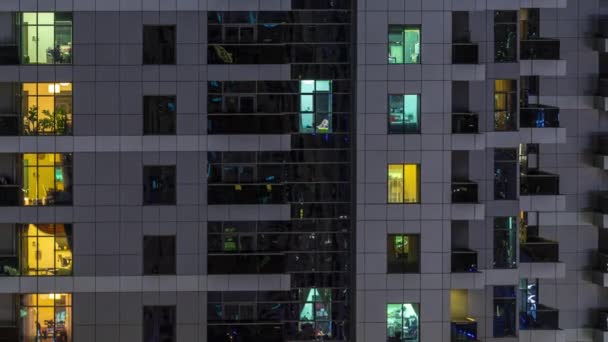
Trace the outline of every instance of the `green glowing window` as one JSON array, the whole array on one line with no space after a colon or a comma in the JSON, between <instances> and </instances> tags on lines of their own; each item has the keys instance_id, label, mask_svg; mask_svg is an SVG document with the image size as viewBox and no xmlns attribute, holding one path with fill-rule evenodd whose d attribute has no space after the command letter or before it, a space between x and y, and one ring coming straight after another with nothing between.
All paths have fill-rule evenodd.
<instances>
[{"instance_id":1,"label":"green glowing window","mask_svg":"<svg viewBox=\"0 0 608 342\"><path fill-rule=\"evenodd\" d=\"M420 342L419 311L419 304L415 303L407 303L405 304L387 304L387 341L393 342Z\"/></svg>"},{"instance_id":2,"label":"green glowing window","mask_svg":"<svg viewBox=\"0 0 608 342\"><path fill-rule=\"evenodd\" d=\"M304 334L312 332L315 337L321 337L332 338L331 315L331 301L332 303L331 289L323 288L308 288L306 289L301 289L300 292L301 298L305 299L304 303L302 303L299 319L299 331Z\"/></svg>"},{"instance_id":3,"label":"green glowing window","mask_svg":"<svg viewBox=\"0 0 608 342\"><path fill-rule=\"evenodd\" d=\"M421 31L420 27L410 26L390 25L389 28L388 38L389 42L388 51L388 64L416 64L420 63L420 55Z\"/></svg>"},{"instance_id":4,"label":"green glowing window","mask_svg":"<svg viewBox=\"0 0 608 342\"><path fill-rule=\"evenodd\" d=\"M300 120L299 129L301 133L328 133L332 131L332 96L331 81L325 80L302 80L300 83Z\"/></svg>"},{"instance_id":5,"label":"green glowing window","mask_svg":"<svg viewBox=\"0 0 608 342\"><path fill-rule=\"evenodd\" d=\"M388 112L389 110L388 131L389 134L418 133L420 132L420 95L416 94L408 94L404 95L389 95L388 101L389 101Z\"/></svg>"},{"instance_id":6,"label":"green glowing window","mask_svg":"<svg viewBox=\"0 0 608 342\"><path fill-rule=\"evenodd\" d=\"M72 64L72 13L34 12L26 12L21 15L20 21L21 29L21 55L23 64Z\"/></svg>"}]
</instances>

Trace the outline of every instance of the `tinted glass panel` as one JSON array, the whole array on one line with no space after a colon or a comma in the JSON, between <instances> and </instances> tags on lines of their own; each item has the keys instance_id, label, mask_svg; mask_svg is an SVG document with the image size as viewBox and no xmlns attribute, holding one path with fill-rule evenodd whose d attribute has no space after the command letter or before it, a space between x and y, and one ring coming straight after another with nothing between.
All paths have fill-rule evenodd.
<instances>
[{"instance_id":1,"label":"tinted glass panel","mask_svg":"<svg viewBox=\"0 0 608 342\"><path fill-rule=\"evenodd\" d=\"M176 64L176 47L175 43L176 37L176 30L175 26L144 26L143 47L143 64Z\"/></svg>"}]
</instances>

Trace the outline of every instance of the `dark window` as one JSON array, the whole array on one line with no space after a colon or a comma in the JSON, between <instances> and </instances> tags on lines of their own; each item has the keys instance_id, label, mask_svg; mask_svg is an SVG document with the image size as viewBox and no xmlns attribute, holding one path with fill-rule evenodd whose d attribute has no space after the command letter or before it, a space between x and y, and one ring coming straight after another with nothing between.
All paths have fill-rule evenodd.
<instances>
[{"instance_id":1,"label":"dark window","mask_svg":"<svg viewBox=\"0 0 608 342\"><path fill-rule=\"evenodd\" d=\"M144 236L144 275L172 275L176 274L175 249L175 236Z\"/></svg>"},{"instance_id":2,"label":"dark window","mask_svg":"<svg viewBox=\"0 0 608 342\"><path fill-rule=\"evenodd\" d=\"M144 96L144 135L168 135L176 133L176 96Z\"/></svg>"},{"instance_id":3,"label":"dark window","mask_svg":"<svg viewBox=\"0 0 608 342\"><path fill-rule=\"evenodd\" d=\"M175 306L144 306L144 337L143 342L171 342L176 341L176 310Z\"/></svg>"},{"instance_id":4,"label":"dark window","mask_svg":"<svg viewBox=\"0 0 608 342\"><path fill-rule=\"evenodd\" d=\"M143 64L176 64L176 30L175 26L144 26L143 49Z\"/></svg>"},{"instance_id":5,"label":"dark window","mask_svg":"<svg viewBox=\"0 0 608 342\"><path fill-rule=\"evenodd\" d=\"M493 337L515 337L516 335L516 291L514 286L495 286L493 289L493 303L494 307L493 328Z\"/></svg>"},{"instance_id":6,"label":"dark window","mask_svg":"<svg viewBox=\"0 0 608 342\"><path fill-rule=\"evenodd\" d=\"M420 272L420 235L400 235L388 235L388 249L387 247L388 254L387 258L388 262L388 273L416 273Z\"/></svg>"},{"instance_id":7,"label":"dark window","mask_svg":"<svg viewBox=\"0 0 608 342\"><path fill-rule=\"evenodd\" d=\"M176 198L176 188L175 184L176 180L176 173L175 166L144 166L144 204L175 204Z\"/></svg>"},{"instance_id":8,"label":"dark window","mask_svg":"<svg viewBox=\"0 0 608 342\"><path fill-rule=\"evenodd\" d=\"M495 48L494 59L496 63L511 62L517 62L517 46L518 42L517 37L517 11L496 11L494 15L494 34Z\"/></svg>"},{"instance_id":9,"label":"dark window","mask_svg":"<svg viewBox=\"0 0 608 342\"><path fill-rule=\"evenodd\" d=\"M494 217L494 268L500 269L517 268L517 255L516 251L517 237L517 219L514 215L509 217Z\"/></svg>"},{"instance_id":10,"label":"dark window","mask_svg":"<svg viewBox=\"0 0 608 342\"><path fill-rule=\"evenodd\" d=\"M517 200L517 149L495 149L494 154L494 200Z\"/></svg>"}]
</instances>

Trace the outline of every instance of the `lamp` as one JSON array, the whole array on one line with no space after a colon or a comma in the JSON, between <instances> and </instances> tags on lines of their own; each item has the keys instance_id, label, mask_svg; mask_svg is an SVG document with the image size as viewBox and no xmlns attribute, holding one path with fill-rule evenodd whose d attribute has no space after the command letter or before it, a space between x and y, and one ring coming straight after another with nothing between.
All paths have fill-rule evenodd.
<instances>
[{"instance_id":1,"label":"lamp","mask_svg":"<svg viewBox=\"0 0 608 342\"><path fill-rule=\"evenodd\" d=\"M60 93L60 84L53 83L48 85L48 91L51 95L52 94Z\"/></svg>"}]
</instances>

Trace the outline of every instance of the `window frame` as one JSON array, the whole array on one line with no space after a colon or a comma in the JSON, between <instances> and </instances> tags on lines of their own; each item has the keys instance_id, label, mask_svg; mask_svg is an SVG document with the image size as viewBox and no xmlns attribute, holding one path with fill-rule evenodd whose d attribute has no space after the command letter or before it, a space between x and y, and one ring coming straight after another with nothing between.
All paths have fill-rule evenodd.
<instances>
[{"instance_id":1,"label":"window frame","mask_svg":"<svg viewBox=\"0 0 608 342\"><path fill-rule=\"evenodd\" d=\"M144 206L155 205L177 205L177 170L176 165L143 165L143 188L142 194L143 198L142 201ZM168 194L166 197L170 197L168 200L160 199L156 201L150 201L146 198L150 198L154 193L148 183L150 176L159 177L163 177L163 172L166 168L168 170L172 170L171 180L167 183L168 190L172 189L173 193L169 196ZM159 176L155 176L148 173L154 168L160 169ZM157 192L162 194L161 190ZM165 198L165 196L157 196Z\"/></svg>"},{"instance_id":2,"label":"window frame","mask_svg":"<svg viewBox=\"0 0 608 342\"><path fill-rule=\"evenodd\" d=\"M162 325L155 323L160 323L154 319L158 316L159 320L163 313L162 311L157 311L157 309L170 309L173 321L171 325L173 327L172 331L171 342L177 341L177 329L178 325L177 310L177 305L144 305L142 309L142 318L144 323L142 325L142 340L145 342L154 341L155 333L157 329L159 332L158 337L161 339L158 341L168 342L167 336L161 335L160 332ZM153 336L147 336L147 327L150 327L145 323L151 323L151 325L154 330L150 333ZM147 318L151 318L146 316L152 316L151 322ZM150 337L152 339L146 339L146 337ZM153 310L148 312L145 310Z\"/></svg>"},{"instance_id":3,"label":"window frame","mask_svg":"<svg viewBox=\"0 0 608 342\"><path fill-rule=\"evenodd\" d=\"M144 235L142 239L142 256L143 260L142 265L142 274L145 276L152 276L175 275L177 274L177 242L176 235ZM163 243L165 239L167 239L173 251L172 256L166 255L163 252ZM148 248L145 248L153 243L158 253L153 253L153 251L146 252ZM162 262L167 260L170 256L173 258L171 265ZM173 268L167 271L161 270L162 267L167 265ZM147 272L147 268L157 268L158 272ZM151 267L147 267L146 261L152 262Z\"/></svg>"},{"instance_id":4,"label":"window frame","mask_svg":"<svg viewBox=\"0 0 608 342\"><path fill-rule=\"evenodd\" d=\"M387 204L421 204L421 163L399 163L397 164L388 164L387 169ZM390 170L391 166L401 166L402 187L401 192L401 199L391 201L391 190ZM415 201L408 201L405 197L407 191L405 190L407 186L406 175L406 167L410 167L415 165L416 175L416 192Z\"/></svg>"},{"instance_id":5,"label":"window frame","mask_svg":"<svg viewBox=\"0 0 608 342\"><path fill-rule=\"evenodd\" d=\"M421 331L420 327L421 325L421 307L420 303L388 303L385 305L386 325L386 330L387 342L393 342L394 339L388 340L394 337L389 335L389 306L398 305L402 307L400 308L401 324L400 325L402 329L404 325L404 317L403 319L404 311L404 306L408 305L412 306L412 308L417 316L417 324L416 339L406 339L406 337L402 335L400 341L405 342L421 342Z\"/></svg>"},{"instance_id":6,"label":"window frame","mask_svg":"<svg viewBox=\"0 0 608 342\"><path fill-rule=\"evenodd\" d=\"M173 24L174 25L143 25L142 36L142 65L176 65L178 60L177 37L177 25ZM147 34L146 30L153 28L157 30L155 33L157 39L152 43L156 45L152 47L152 50L157 51L166 51L166 49L171 48L173 53L172 56L172 60L168 62L163 61L164 54L154 55L155 58L147 59L146 48L146 43L149 39L146 39ZM173 46L169 47L170 44L161 42L160 36L162 36L161 31L164 28L170 28L172 31Z\"/></svg>"},{"instance_id":7,"label":"window frame","mask_svg":"<svg viewBox=\"0 0 608 342\"><path fill-rule=\"evenodd\" d=\"M387 234L387 274L413 274L420 273L421 263L421 234ZM400 260L401 262L393 266L395 268L399 268L399 270L391 270L391 258L389 253L391 252L391 245L396 246L395 238L396 240L399 236L404 242L407 238L409 244L416 244L416 258L415 256L416 264L414 270L408 270L408 268L412 266L407 263L407 260ZM397 254L397 249L395 248L395 254ZM398 254L406 254L402 252Z\"/></svg>"},{"instance_id":8,"label":"window frame","mask_svg":"<svg viewBox=\"0 0 608 342\"><path fill-rule=\"evenodd\" d=\"M143 106L142 135L176 135L177 129L177 96L173 94L171 95L143 95ZM174 104L175 108L171 114L167 107L167 112L163 116L161 111L157 111L151 110L151 107L158 107L162 105L168 107L171 102ZM158 129L162 127L163 120L161 116L168 118L170 115L172 120L172 128L164 132ZM147 129L150 127L158 128L157 129L157 131Z\"/></svg>"},{"instance_id":9,"label":"window frame","mask_svg":"<svg viewBox=\"0 0 608 342\"><path fill-rule=\"evenodd\" d=\"M387 51L388 57L387 64L405 65L410 64L422 64L422 25L415 25L410 24L400 25L388 25L387 42ZM391 49L393 46L391 39L391 35L396 33L398 30L403 40L403 35L407 30L414 31L418 31L418 43L419 45L418 49L418 53L416 62L406 62L405 56L406 54L405 50L406 46L405 42L402 43L400 51L403 61L399 62L396 59L398 57L391 57ZM391 62L391 58L395 58L394 62Z\"/></svg>"},{"instance_id":10,"label":"window frame","mask_svg":"<svg viewBox=\"0 0 608 342\"><path fill-rule=\"evenodd\" d=\"M409 94L388 94L387 109L388 120L387 125L387 134L421 134L421 93L411 93ZM416 120L415 120L417 128L414 130L408 130L406 127L405 118L406 114L405 105L407 96L416 96ZM401 97L402 99L403 106L400 113L395 112L396 114L400 114L402 117L402 122L399 129L392 128L391 123L392 123L391 118L394 116L392 110L391 99L395 97Z\"/></svg>"}]
</instances>

